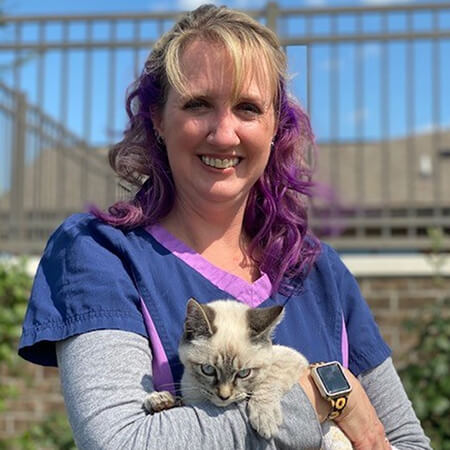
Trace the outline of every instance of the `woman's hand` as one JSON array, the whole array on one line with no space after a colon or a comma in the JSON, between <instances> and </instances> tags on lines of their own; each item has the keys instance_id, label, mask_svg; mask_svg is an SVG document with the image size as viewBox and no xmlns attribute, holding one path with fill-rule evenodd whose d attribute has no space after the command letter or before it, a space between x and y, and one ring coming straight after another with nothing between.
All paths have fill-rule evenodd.
<instances>
[{"instance_id":1,"label":"woman's hand","mask_svg":"<svg viewBox=\"0 0 450 450\"><path fill-rule=\"evenodd\" d=\"M383 425L377 416L375 410L360 383L347 368L344 370L353 388L346 406L341 416L334 420L351 441L353 446L357 450L388 450L392 448L386 439ZM322 398L311 377L309 370L307 370L299 381L301 385L316 411L320 422L325 421L330 409L330 405L326 400Z\"/></svg>"}]
</instances>

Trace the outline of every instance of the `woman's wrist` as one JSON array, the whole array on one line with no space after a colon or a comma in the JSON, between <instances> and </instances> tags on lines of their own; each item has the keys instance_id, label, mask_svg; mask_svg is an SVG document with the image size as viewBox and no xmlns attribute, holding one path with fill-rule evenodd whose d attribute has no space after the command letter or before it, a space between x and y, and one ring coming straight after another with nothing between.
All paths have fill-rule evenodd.
<instances>
[{"instance_id":1,"label":"woman's wrist","mask_svg":"<svg viewBox=\"0 0 450 450\"><path fill-rule=\"evenodd\" d=\"M315 410L317 416L320 423L324 422L327 418L330 412L330 405L327 400L322 397L315 384L312 378L310 372L309 368L305 370L299 381L300 385L310 401L312 405Z\"/></svg>"}]
</instances>

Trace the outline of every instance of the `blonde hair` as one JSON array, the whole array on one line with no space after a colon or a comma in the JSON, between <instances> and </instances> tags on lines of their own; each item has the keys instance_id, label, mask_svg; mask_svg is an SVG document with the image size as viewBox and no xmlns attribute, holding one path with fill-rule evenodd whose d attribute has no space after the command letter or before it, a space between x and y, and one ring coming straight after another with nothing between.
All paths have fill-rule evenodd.
<instances>
[{"instance_id":1,"label":"blonde hair","mask_svg":"<svg viewBox=\"0 0 450 450\"><path fill-rule=\"evenodd\" d=\"M247 73L257 77L259 81L268 81L273 90L273 98L275 109L279 98L279 87L280 81L285 79L286 65L286 57L274 32L242 12L212 5L204 5L187 14L169 31L162 36L155 45L145 64L145 72L157 77L163 92L162 105L166 102L169 87L172 87L182 94L189 96L181 65L181 57L188 44L198 39L224 46L231 58L234 75L232 90L232 97L236 99L243 88ZM266 63L261 65L261 58Z\"/></svg>"}]
</instances>

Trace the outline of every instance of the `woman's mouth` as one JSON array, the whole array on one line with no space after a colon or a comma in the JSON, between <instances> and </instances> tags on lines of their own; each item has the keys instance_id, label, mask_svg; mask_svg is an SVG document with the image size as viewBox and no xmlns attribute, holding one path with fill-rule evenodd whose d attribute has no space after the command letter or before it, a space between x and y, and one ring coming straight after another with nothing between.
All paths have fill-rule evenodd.
<instances>
[{"instance_id":1,"label":"woman's mouth","mask_svg":"<svg viewBox=\"0 0 450 450\"><path fill-rule=\"evenodd\" d=\"M219 169L224 169L232 167L235 167L240 161L240 157L220 158L211 157L203 155L200 158L204 164L208 165L207 166Z\"/></svg>"}]
</instances>

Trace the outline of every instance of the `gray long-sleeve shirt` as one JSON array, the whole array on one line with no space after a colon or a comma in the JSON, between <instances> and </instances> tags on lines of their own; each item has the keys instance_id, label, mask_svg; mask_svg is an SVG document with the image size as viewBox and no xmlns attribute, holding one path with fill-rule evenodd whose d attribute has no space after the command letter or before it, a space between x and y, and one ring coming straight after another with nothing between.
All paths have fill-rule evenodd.
<instances>
[{"instance_id":1,"label":"gray long-sleeve shirt","mask_svg":"<svg viewBox=\"0 0 450 450\"><path fill-rule=\"evenodd\" d=\"M268 442L261 438L250 426L246 416L245 403L236 404L224 409L209 404L193 407L189 406L176 408L153 415L147 415L142 406L144 398L153 388L151 372L152 354L146 337L120 330L99 330L72 337L58 343L56 347L63 392L76 444L81 450L88 449L212 449L319 449L322 441L321 428L313 408L303 390L297 384L282 400L284 422L277 437ZM398 449L431 449L429 440L425 437L390 358L377 367L363 374L359 378L384 425L389 442Z\"/></svg>"}]
</instances>

